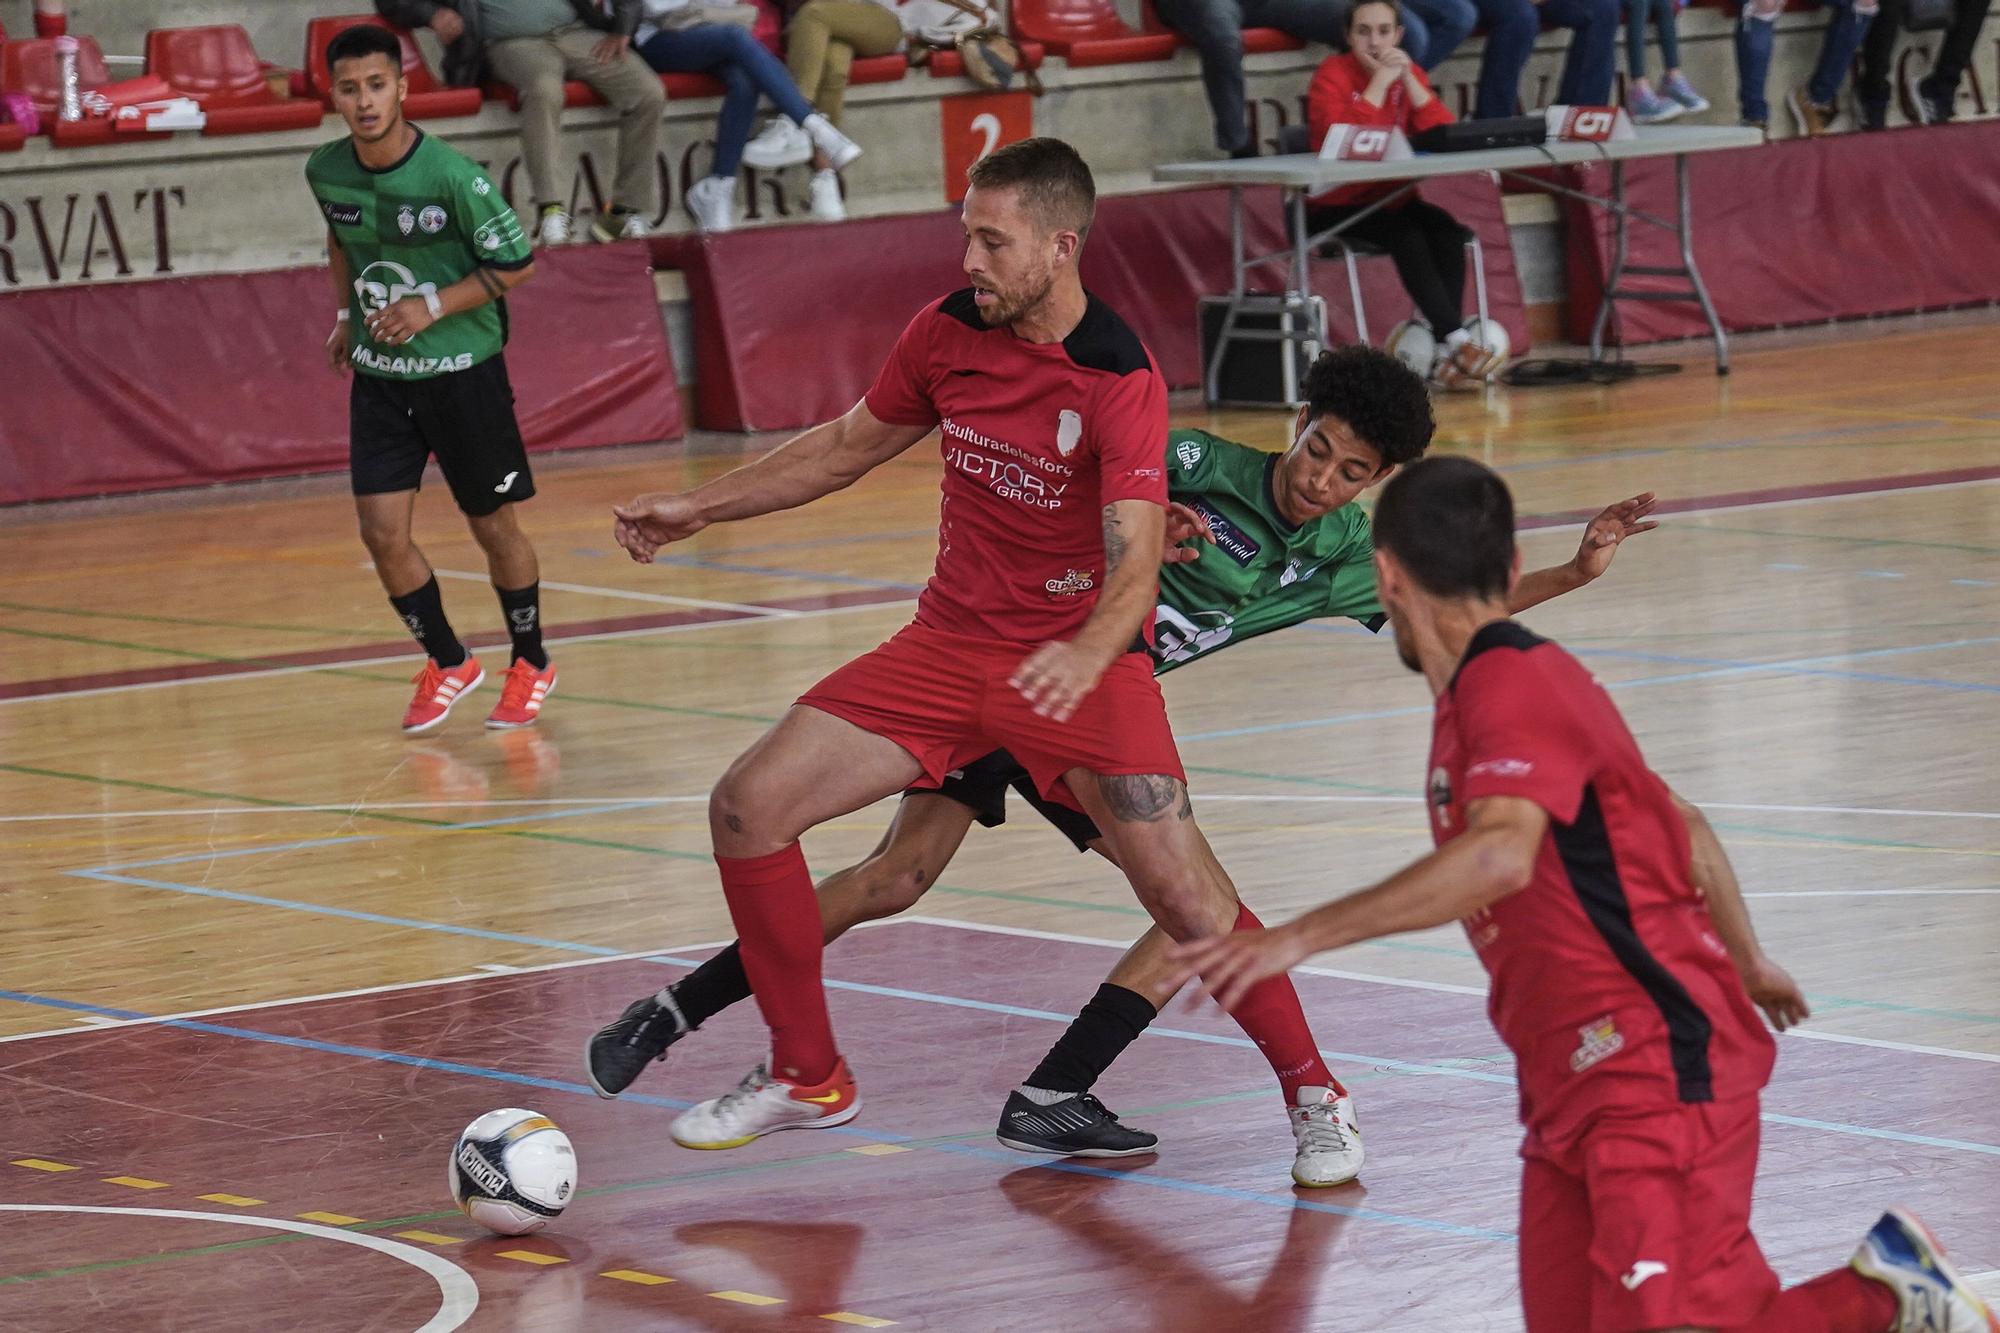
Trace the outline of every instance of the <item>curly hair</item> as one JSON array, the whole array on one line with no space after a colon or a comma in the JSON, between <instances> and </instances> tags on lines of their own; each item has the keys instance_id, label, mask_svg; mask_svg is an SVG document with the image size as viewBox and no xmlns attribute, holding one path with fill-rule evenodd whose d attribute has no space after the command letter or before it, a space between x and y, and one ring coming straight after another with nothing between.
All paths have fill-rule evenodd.
<instances>
[{"instance_id":1,"label":"curly hair","mask_svg":"<svg viewBox=\"0 0 2000 1333\"><path fill-rule=\"evenodd\" d=\"M1347 345L1322 352L1305 374L1302 391L1311 418L1332 417L1345 424L1359 439L1377 451L1386 465L1401 465L1420 459L1433 437L1435 425L1429 394L1422 378L1395 357L1367 345Z\"/></svg>"}]
</instances>

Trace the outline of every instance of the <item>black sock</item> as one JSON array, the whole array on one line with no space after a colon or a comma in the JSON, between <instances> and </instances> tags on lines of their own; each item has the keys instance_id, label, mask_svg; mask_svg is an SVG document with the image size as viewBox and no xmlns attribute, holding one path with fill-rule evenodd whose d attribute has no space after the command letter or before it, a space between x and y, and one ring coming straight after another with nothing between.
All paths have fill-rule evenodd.
<instances>
[{"instance_id":1,"label":"black sock","mask_svg":"<svg viewBox=\"0 0 2000 1333\"><path fill-rule=\"evenodd\" d=\"M1139 993L1105 982L1025 1082L1026 1087L1077 1094L1089 1090L1107 1067L1144 1031L1158 1013L1154 1005Z\"/></svg>"},{"instance_id":2,"label":"black sock","mask_svg":"<svg viewBox=\"0 0 2000 1333\"><path fill-rule=\"evenodd\" d=\"M392 606L413 635L422 645L430 658L442 667L449 668L463 664L467 656L466 650L454 633L444 613L438 582L434 574L425 584L408 594L390 597Z\"/></svg>"},{"instance_id":3,"label":"black sock","mask_svg":"<svg viewBox=\"0 0 2000 1333\"><path fill-rule=\"evenodd\" d=\"M691 1029L736 1003L751 998L753 992L741 959L740 945L732 942L726 949L704 962L687 976L670 987L676 1004Z\"/></svg>"},{"instance_id":4,"label":"black sock","mask_svg":"<svg viewBox=\"0 0 2000 1333\"><path fill-rule=\"evenodd\" d=\"M533 583L522 589L510 590L495 587L512 641L512 655L514 659L525 659L538 671L547 669L549 661L542 643L542 633L539 612L539 583Z\"/></svg>"}]
</instances>

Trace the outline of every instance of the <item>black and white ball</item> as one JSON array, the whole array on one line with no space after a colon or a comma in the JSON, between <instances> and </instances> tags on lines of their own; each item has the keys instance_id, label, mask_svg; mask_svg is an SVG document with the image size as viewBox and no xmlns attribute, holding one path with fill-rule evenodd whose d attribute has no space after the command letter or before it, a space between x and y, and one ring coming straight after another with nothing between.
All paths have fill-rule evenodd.
<instances>
[{"instance_id":1,"label":"black and white ball","mask_svg":"<svg viewBox=\"0 0 2000 1333\"><path fill-rule=\"evenodd\" d=\"M452 1195L458 1207L479 1224L501 1235L523 1235L537 1230L562 1213L577 1185L577 1161L571 1141L550 1119L530 1110L510 1108L488 1112L467 1125L454 1146L448 1168Z\"/></svg>"}]
</instances>

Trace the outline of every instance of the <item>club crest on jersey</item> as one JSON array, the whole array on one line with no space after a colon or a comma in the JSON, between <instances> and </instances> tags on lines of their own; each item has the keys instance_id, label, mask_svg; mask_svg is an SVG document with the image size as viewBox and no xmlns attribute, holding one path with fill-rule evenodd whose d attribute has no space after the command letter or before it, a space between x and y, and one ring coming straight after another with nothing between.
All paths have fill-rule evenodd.
<instances>
[{"instance_id":1,"label":"club crest on jersey","mask_svg":"<svg viewBox=\"0 0 2000 1333\"><path fill-rule=\"evenodd\" d=\"M1192 470L1200 462L1204 451L1200 442L1193 439L1184 439L1177 444L1175 452L1178 460L1184 469Z\"/></svg>"},{"instance_id":2,"label":"club crest on jersey","mask_svg":"<svg viewBox=\"0 0 2000 1333\"><path fill-rule=\"evenodd\" d=\"M492 187L489 181L483 177L478 177L473 180L472 188L477 195L484 196L490 193Z\"/></svg>"},{"instance_id":3,"label":"club crest on jersey","mask_svg":"<svg viewBox=\"0 0 2000 1333\"><path fill-rule=\"evenodd\" d=\"M1580 1042L1570 1059L1571 1071L1580 1073L1622 1050L1625 1043L1623 1035L1618 1032L1613 1017L1608 1014L1578 1028Z\"/></svg>"},{"instance_id":4,"label":"club crest on jersey","mask_svg":"<svg viewBox=\"0 0 2000 1333\"><path fill-rule=\"evenodd\" d=\"M407 205L403 205L397 215L397 225L402 235L409 236L416 226L416 211Z\"/></svg>"},{"instance_id":5,"label":"club crest on jersey","mask_svg":"<svg viewBox=\"0 0 2000 1333\"><path fill-rule=\"evenodd\" d=\"M1083 429L1083 422L1079 413L1070 409L1063 409L1059 414L1056 441L1058 451L1061 456L1066 457L1073 453L1081 440Z\"/></svg>"},{"instance_id":6,"label":"club crest on jersey","mask_svg":"<svg viewBox=\"0 0 2000 1333\"><path fill-rule=\"evenodd\" d=\"M447 221L447 214L443 208L434 204L425 206L417 215L417 224L426 234L435 234L442 230Z\"/></svg>"}]
</instances>

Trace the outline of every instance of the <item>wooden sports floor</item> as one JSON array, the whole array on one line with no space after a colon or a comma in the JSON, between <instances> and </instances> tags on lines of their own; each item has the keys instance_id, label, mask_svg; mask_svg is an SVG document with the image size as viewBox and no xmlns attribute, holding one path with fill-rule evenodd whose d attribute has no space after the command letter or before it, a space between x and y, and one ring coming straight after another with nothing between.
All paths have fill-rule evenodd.
<instances>
[{"instance_id":1,"label":"wooden sports floor","mask_svg":"<svg viewBox=\"0 0 2000 1333\"><path fill-rule=\"evenodd\" d=\"M702 802L714 778L807 684L902 624L930 565L938 462L925 448L812 509L709 531L652 569L631 565L609 540L609 502L715 475L750 446L717 441L538 462L542 495L528 507L562 681L538 731L496 736L479 725L496 683L426 739L396 730L417 660L364 563L340 479L0 514L0 1328L363 1329L1515 1330L1515 1123L1509 1061L1483 1017L1481 973L1455 928L1326 955L1298 984L1320 1041L1356 1094L1370 1153L1362 1184L1314 1193L1289 1188L1290 1138L1266 1067L1224 1017L1172 1007L1101 1084L1110 1105L1163 1136L1158 1157L1097 1166L1019 1156L989 1137L999 1106L1144 922L1125 885L1019 808L1005 829L975 833L916 918L859 931L827 955L835 1018L868 1100L852 1127L705 1155L677 1149L664 1131L676 1108L726 1089L761 1053L754 1006L719 1017L615 1104L592 1097L578 1063L588 1033L731 935L707 851ZM1817 1014L1785 1039L1767 1108L1757 1227L1788 1281L1840 1263L1885 1203L1919 1210L1971 1274L2000 1270L2000 382L1979 318L1743 341L1727 382L1682 348L1687 373L1606 388L1516 390L1444 403L1438 448L1494 462L1516 487L1530 562L1566 559L1587 512L1645 488L1664 497L1665 525L1629 543L1605 581L1526 617L1576 650L1612 689L1655 765L1722 828L1772 953L1799 975ZM1420 792L1430 699L1388 646L1350 624L1322 623L1237 646L1165 681L1201 821L1250 902L1275 919L1367 882L1425 850ZM444 1161L457 1130L482 1111L518 1104L552 1115L577 1142L583 1187L544 1234L492 1240L450 1207ZM476 552L434 480L418 522L458 626L495 643L500 619ZM864 855L887 822L886 803L807 838L817 872ZM1276 448L1288 418L1244 412L1211 419L1224 433Z\"/></svg>"}]
</instances>

